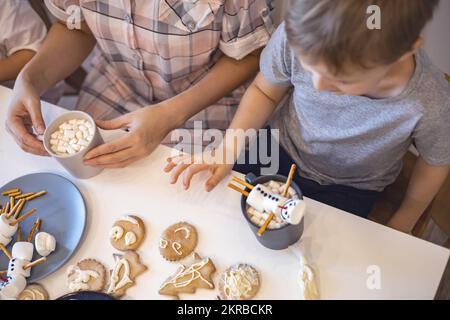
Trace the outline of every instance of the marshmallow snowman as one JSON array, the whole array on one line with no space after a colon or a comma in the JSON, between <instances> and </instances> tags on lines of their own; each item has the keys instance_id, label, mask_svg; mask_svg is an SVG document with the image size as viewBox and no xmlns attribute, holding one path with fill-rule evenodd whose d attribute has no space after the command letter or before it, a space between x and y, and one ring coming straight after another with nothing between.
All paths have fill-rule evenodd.
<instances>
[{"instance_id":1,"label":"marshmallow snowman","mask_svg":"<svg viewBox=\"0 0 450 320\"><path fill-rule=\"evenodd\" d=\"M33 244L28 242L16 242L12 249L12 258L9 263L7 275L6 282L0 283L0 300L12 300L16 299L19 295L26 287L27 283L26 278L30 277L31 268L25 270L24 267L31 262L33 256L34 248Z\"/></svg>"},{"instance_id":2,"label":"marshmallow snowman","mask_svg":"<svg viewBox=\"0 0 450 320\"><path fill-rule=\"evenodd\" d=\"M289 199L280 195L275 194L267 187L258 183L251 191L248 196L246 201L249 206L260 212L271 212L279 217L285 222L296 225L300 223L304 215L307 206L303 200L293 199Z\"/></svg>"},{"instance_id":3,"label":"marshmallow snowman","mask_svg":"<svg viewBox=\"0 0 450 320\"><path fill-rule=\"evenodd\" d=\"M0 243L6 246L11 242L12 238L16 233L18 229L19 224L16 224L12 226L10 224L11 221L6 218L6 214L2 214L0 217Z\"/></svg>"}]
</instances>

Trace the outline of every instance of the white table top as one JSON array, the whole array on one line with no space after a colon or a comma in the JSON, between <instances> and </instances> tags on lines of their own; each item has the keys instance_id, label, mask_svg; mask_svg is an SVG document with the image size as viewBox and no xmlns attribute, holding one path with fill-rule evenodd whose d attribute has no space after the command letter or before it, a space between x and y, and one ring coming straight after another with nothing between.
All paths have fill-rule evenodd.
<instances>
[{"instance_id":1,"label":"white table top","mask_svg":"<svg viewBox=\"0 0 450 320\"><path fill-rule=\"evenodd\" d=\"M88 220L84 238L79 249L67 265L41 282L49 292L52 299L67 293L65 272L67 266L85 258L95 258L111 269L115 250L109 243L109 230L115 219L124 214L136 214L143 218L147 228L147 237L138 252L149 270L137 278L136 286L128 290L126 299L165 299L158 294L159 285L176 271L178 265L169 263L161 258L158 250L159 236L166 227L178 221L188 221L197 227L199 236L198 253L213 260L217 269L214 279L217 284L220 273L232 264L243 262L251 264L259 270L262 280L261 288L256 299L297 299L299 291L297 283L298 259L290 250L274 251L262 247L251 232L240 211L239 194L226 188L225 181L209 194L203 190L203 181L198 176L187 193L179 186L170 185L168 177L162 170L166 158L170 155L171 149L161 146L149 157L125 169L109 170L90 180L78 180L70 177L54 159L37 157L23 153L4 129L4 124L11 90L0 87L0 174L0 185L25 174L40 172L53 172L69 178L79 187L86 201L88 210ZM320 294L323 299L433 299L449 257L449 250L352 215L307 198L308 209L305 218L305 231L301 241L317 272ZM377 265L381 273L381 289L367 289L368 266ZM194 295L181 295L182 299L215 299L217 290L198 290ZM44 103L43 110L46 121L64 110Z\"/></svg>"}]
</instances>

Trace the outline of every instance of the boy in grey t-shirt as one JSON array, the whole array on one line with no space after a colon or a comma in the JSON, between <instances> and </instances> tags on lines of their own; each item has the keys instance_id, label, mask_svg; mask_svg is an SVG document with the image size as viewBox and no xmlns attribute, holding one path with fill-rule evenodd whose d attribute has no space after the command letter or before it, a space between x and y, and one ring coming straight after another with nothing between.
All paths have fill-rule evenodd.
<instances>
[{"instance_id":1,"label":"boy in grey t-shirt","mask_svg":"<svg viewBox=\"0 0 450 320\"><path fill-rule=\"evenodd\" d=\"M280 25L262 54L261 71L243 99L231 128L262 128L284 95L293 89L289 102L275 112L270 122L272 129L279 129L283 161L281 171L286 172L292 160L298 165L301 178L297 176L296 180L306 195L358 215L367 216L379 192L395 180L401 169L403 157L413 143L420 154L406 197L401 207L390 222L391 226L407 232L411 231L417 219L435 196L449 172L450 162L450 88L442 72L433 67L427 56L420 48L422 41L420 34L437 4L437 0L391 0L378 1L382 17L381 30L368 28L366 12L372 1L350 0L303 0L292 2L286 22ZM209 182L209 190L229 171L229 165L214 164L212 168L214 173ZM240 171L255 171L248 166L237 166ZM195 167L188 169L194 172L201 169Z\"/></svg>"}]
</instances>

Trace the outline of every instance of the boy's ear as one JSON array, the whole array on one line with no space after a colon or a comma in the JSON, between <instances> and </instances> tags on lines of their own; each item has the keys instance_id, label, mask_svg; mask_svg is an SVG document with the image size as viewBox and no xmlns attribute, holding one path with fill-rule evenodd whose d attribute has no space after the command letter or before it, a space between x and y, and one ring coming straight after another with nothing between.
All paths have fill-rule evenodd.
<instances>
[{"instance_id":1,"label":"boy's ear","mask_svg":"<svg viewBox=\"0 0 450 320\"><path fill-rule=\"evenodd\" d=\"M404 61L416 53L417 50L423 46L424 42L423 38L421 37L419 37L413 44L410 51L409 51L402 55L399 61Z\"/></svg>"}]
</instances>

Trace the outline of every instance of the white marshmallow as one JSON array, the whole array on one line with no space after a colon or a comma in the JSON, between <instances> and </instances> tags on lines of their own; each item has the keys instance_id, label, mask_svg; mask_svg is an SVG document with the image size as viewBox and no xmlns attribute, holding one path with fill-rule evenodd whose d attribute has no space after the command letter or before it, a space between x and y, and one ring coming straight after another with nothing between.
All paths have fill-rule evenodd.
<instances>
[{"instance_id":1,"label":"white marshmallow","mask_svg":"<svg viewBox=\"0 0 450 320\"><path fill-rule=\"evenodd\" d=\"M27 284L26 278L22 276L18 276L13 278L8 278L8 281L4 283L0 283L0 300L13 300L17 299L21 292L26 288Z\"/></svg>"},{"instance_id":2,"label":"white marshmallow","mask_svg":"<svg viewBox=\"0 0 450 320\"><path fill-rule=\"evenodd\" d=\"M19 224L14 224L16 225L12 226L9 224L11 221L6 219L6 215L4 214L3 213L0 217L0 234L2 234L5 238L12 237L16 234Z\"/></svg>"},{"instance_id":3,"label":"white marshmallow","mask_svg":"<svg viewBox=\"0 0 450 320\"><path fill-rule=\"evenodd\" d=\"M13 258L9 263L7 275L13 278L20 276L27 278L30 277L31 271L31 267L26 270L24 268L30 261L19 259Z\"/></svg>"},{"instance_id":4,"label":"white marshmallow","mask_svg":"<svg viewBox=\"0 0 450 320\"><path fill-rule=\"evenodd\" d=\"M11 242L12 238L13 237L6 237L1 234L0 235L0 244L4 245L5 247Z\"/></svg>"},{"instance_id":5,"label":"white marshmallow","mask_svg":"<svg viewBox=\"0 0 450 320\"><path fill-rule=\"evenodd\" d=\"M13 258L22 259L22 260L31 261L33 256L34 249L34 245L31 243L21 241L23 242L16 242L13 247L12 249L12 253L11 253Z\"/></svg>"},{"instance_id":6,"label":"white marshmallow","mask_svg":"<svg viewBox=\"0 0 450 320\"><path fill-rule=\"evenodd\" d=\"M87 147L92 140L94 136L95 131L95 127L87 120L72 119L67 121L59 126L58 131L55 131L51 136L50 144L52 151L61 156L73 155Z\"/></svg>"},{"instance_id":7,"label":"white marshmallow","mask_svg":"<svg viewBox=\"0 0 450 320\"><path fill-rule=\"evenodd\" d=\"M35 240L35 244L36 250L41 256L46 257L52 253L56 248L56 240L54 236L48 233L44 232L38 232L40 233L36 234Z\"/></svg>"}]
</instances>

